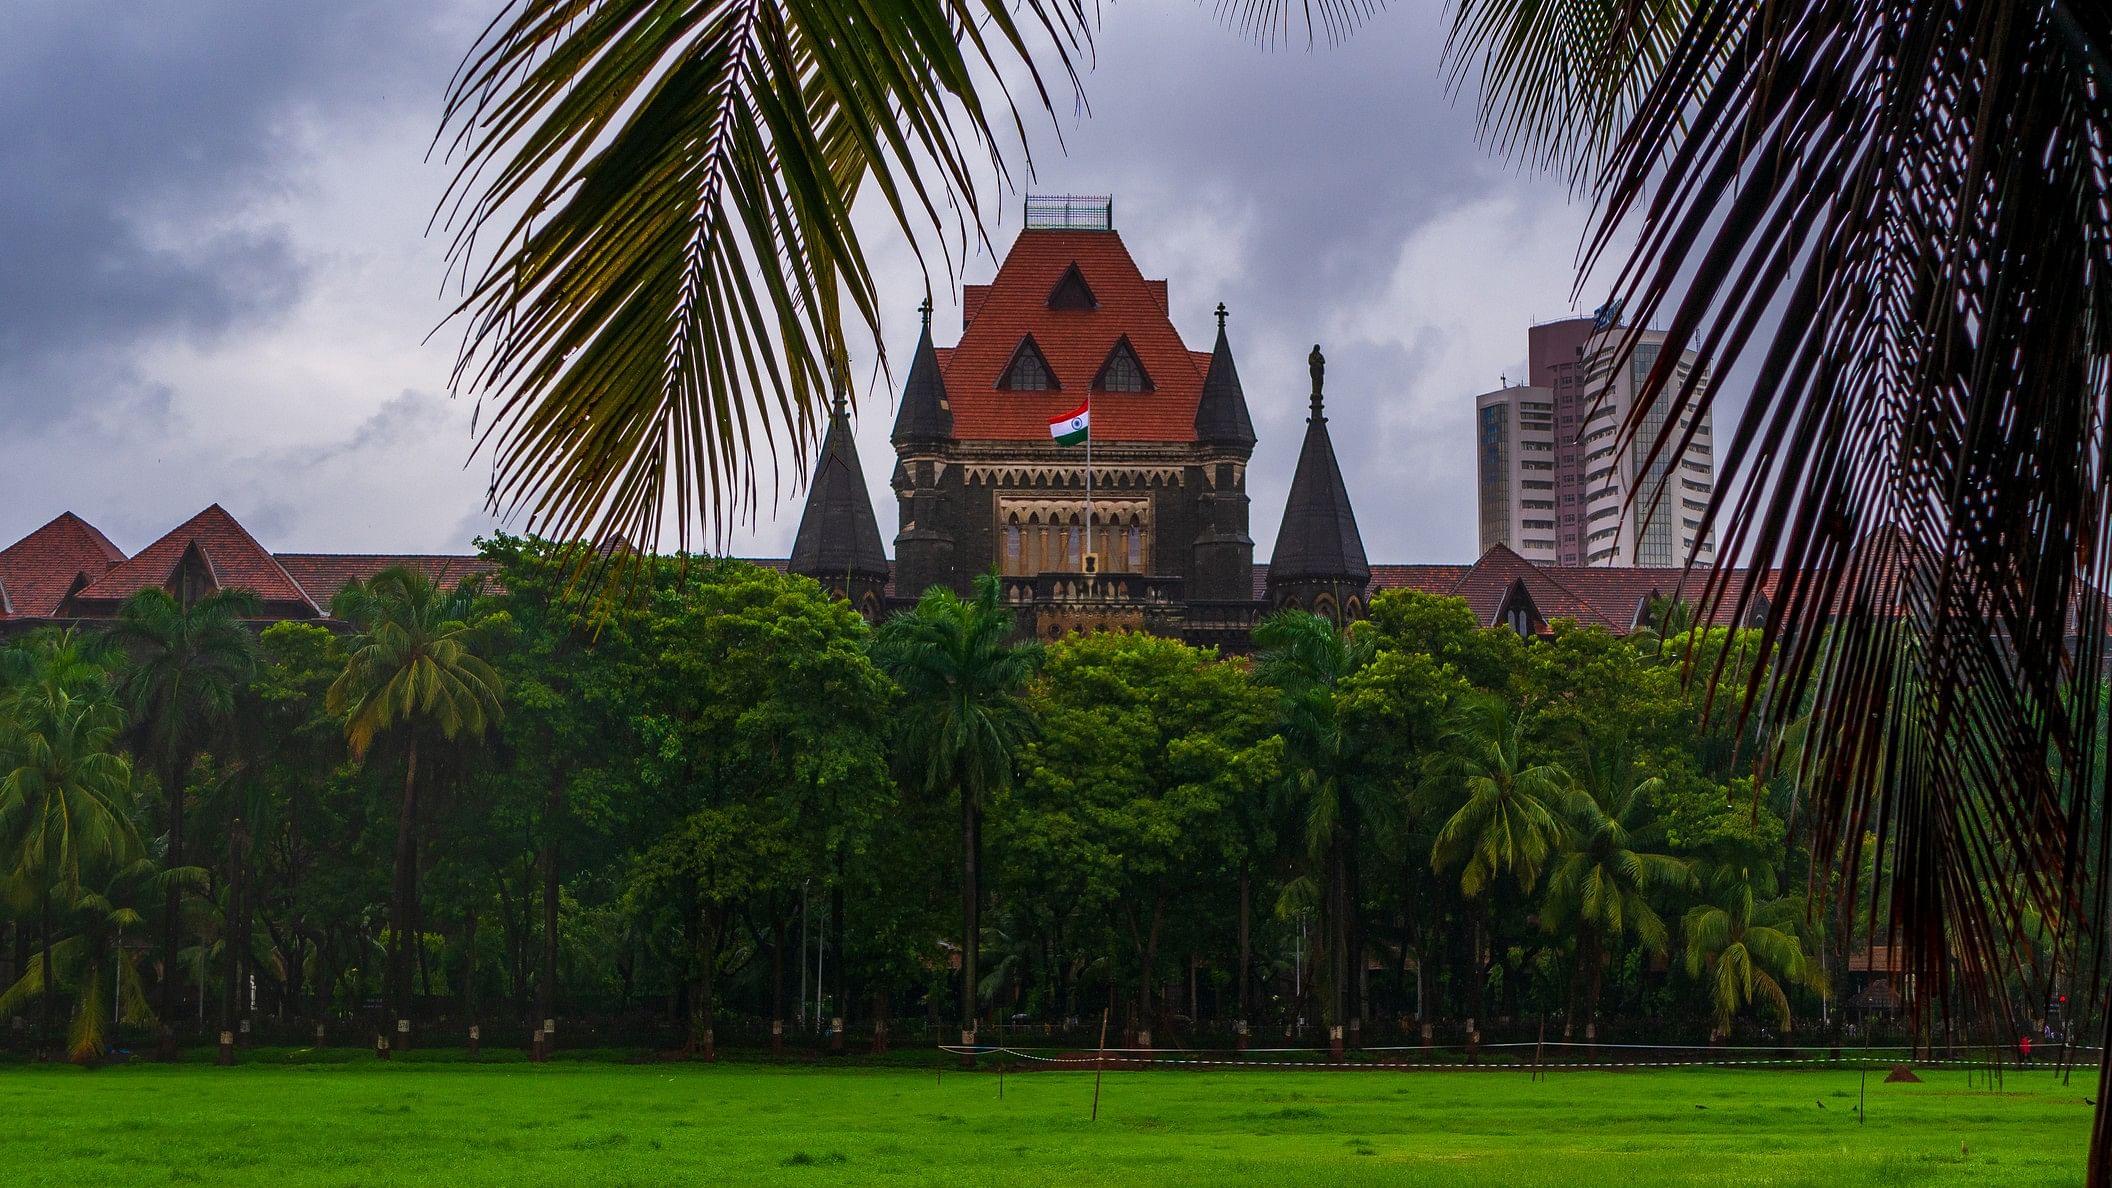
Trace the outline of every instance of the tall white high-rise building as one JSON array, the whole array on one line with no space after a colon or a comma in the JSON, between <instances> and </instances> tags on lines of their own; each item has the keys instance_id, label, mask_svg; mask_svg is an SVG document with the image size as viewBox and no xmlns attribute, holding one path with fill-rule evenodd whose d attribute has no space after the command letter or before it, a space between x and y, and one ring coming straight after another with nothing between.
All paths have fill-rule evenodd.
<instances>
[{"instance_id":1,"label":"tall white high-rise building","mask_svg":"<svg viewBox=\"0 0 2112 1188\"><path fill-rule=\"evenodd\" d=\"M1623 448L1620 431L1664 345L1662 332L1642 331L1631 353L1622 352L1630 330L1617 326L1601 328L1589 317L1532 326L1527 380L1476 397L1477 500L1481 547L1503 544L1530 560L1562 565L1675 566L1713 561L1714 540L1704 517L1715 483L1711 426L1705 413L1684 450L1678 442L1695 415L1690 411L1676 427L1664 424L1669 394L1647 412L1640 432ZM1701 363L1691 351L1677 359L1668 391L1675 392ZM1662 432L1671 434L1654 461L1650 450ZM1712 379L1704 368L1699 381L1705 389Z\"/></svg>"}]
</instances>

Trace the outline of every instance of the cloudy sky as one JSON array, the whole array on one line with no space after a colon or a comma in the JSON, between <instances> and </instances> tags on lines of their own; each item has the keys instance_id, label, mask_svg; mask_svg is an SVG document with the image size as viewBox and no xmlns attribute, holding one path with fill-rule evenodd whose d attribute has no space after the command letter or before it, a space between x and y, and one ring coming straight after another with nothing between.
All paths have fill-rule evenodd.
<instances>
[{"instance_id":1,"label":"cloudy sky","mask_svg":"<svg viewBox=\"0 0 2112 1188\"><path fill-rule=\"evenodd\" d=\"M450 72L499 1L13 0L0 14L0 370L0 545L71 509L134 550L205 505L220 501L274 550L458 551L493 523L480 509L489 464L470 456L469 404L446 395L454 334L429 335L442 316L443 243L425 230L448 169L425 160ZM1270 551L1304 416L1305 352L1319 341L1329 356L1329 414L1373 561L1469 560L1475 551L1469 416L1474 394L1523 369L1527 323L1570 314L1575 250L1586 216L1559 182L1495 161L1474 141L1471 108L1448 97L1441 79L1442 6L1398 3L1340 47L1260 49L1191 1L1109 5L1087 91L1092 114L1062 118L1063 149L1041 136L1032 190L1115 194L1118 227L1146 274L1169 278L1175 321L1193 346L1208 349L1213 305L1224 300L1260 442L1249 479L1258 559ZM914 339L923 280L906 246L870 220L892 309L886 335L899 375ZM858 435L885 535L894 529L886 439L894 393L880 386L861 394ZM743 555L783 555L797 522L796 491L727 544ZM1019 203L1007 196L990 237L1002 248L1017 230ZM959 326L957 299L938 276L940 328ZM965 280L987 281L996 262L971 259Z\"/></svg>"}]
</instances>

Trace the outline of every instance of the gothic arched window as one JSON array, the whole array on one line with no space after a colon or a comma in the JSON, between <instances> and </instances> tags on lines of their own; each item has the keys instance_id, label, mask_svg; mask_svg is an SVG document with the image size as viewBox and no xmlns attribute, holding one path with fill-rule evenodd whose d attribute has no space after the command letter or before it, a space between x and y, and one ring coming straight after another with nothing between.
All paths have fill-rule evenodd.
<instances>
[{"instance_id":1,"label":"gothic arched window","mask_svg":"<svg viewBox=\"0 0 2112 1188\"><path fill-rule=\"evenodd\" d=\"M1019 343L996 385L1000 390L1019 391L1059 391L1061 386L1054 377L1045 357L1031 335L1026 335Z\"/></svg>"}]
</instances>

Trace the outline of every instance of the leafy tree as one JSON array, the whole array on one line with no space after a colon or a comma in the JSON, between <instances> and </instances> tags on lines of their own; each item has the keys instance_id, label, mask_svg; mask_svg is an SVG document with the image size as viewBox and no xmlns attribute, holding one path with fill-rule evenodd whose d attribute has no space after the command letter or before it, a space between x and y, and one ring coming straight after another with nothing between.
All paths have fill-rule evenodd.
<instances>
[{"instance_id":1,"label":"leafy tree","mask_svg":"<svg viewBox=\"0 0 2112 1188\"><path fill-rule=\"evenodd\" d=\"M186 604L159 587L139 591L122 606L111 636L132 660L120 681L119 694L133 717L134 748L160 782L165 803L165 864L174 869L185 862L185 798L190 771L201 753L225 734L232 720L238 691L255 668L255 641L244 621L258 617L261 604L254 594L243 590L219 590ZM178 945L184 882L167 881L162 916L162 950L167 970L160 987L163 1058L175 1057L172 1022L179 991L173 973Z\"/></svg>"},{"instance_id":2,"label":"leafy tree","mask_svg":"<svg viewBox=\"0 0 2112 1188\"><path fill-rule=\"evenodd\" d=\"M1257 797L1275 779L1274 749L1261 746L1271 717L1268 701L1238 665L1219 660L1213 653L1154 636L1098 633L1052 645L1031 697L1041 732L1020 759L1020 785L999 828L1014 861L1030 869L1076 872L1085 880L1082 897L1091 910L1118 915L1137 962L1137 1008L1133 1017L1147 1029L1167 1014L1153 994L1169 904L1178 916L1209 917L1206 876L1222 871L1241 841L1233 827L1236 802Z\"/></svg>"},{"instance_id":3,"label":"leafy tree","mask_svg":"<svg viewBox=\"0 0 2112 1188\"><path fill-rule=\"evenodd\" d=\"M633 864L628 880L632 908L673 915L686 964L697 980L692 1039L709 1056L718 955L735 908L757 907L772 938L771 1014L781 1025L783 953L796 893L806 880L836 878L837 855L861 842L892 796L884 744L889 685L869 654L869 630L849 603L829 599L813 581L728 561L662 584L648 631L651 683L640 733L647 743L642 781L658 801L658 834Z\"/></svg>"},{"instance_id":4,"label":"leafy tree","mask_svg":"<svg viewBox=\"0 0 2112 1188\"><path fill-rule=\"evenodd\" d=\"M1039 644L1013 642L1013 615L1002 605L1000 583L994 574L976 579L973 596L965 600L938 586L925 593L913 610L885 623L873 645L875 658L903 691L897 718L897 755L914 787L925 794L955 798L961 815L962 972L959 1022L964 1036L976 1030L982 880L981 835L984 806L992 794L1011 785L1014 761L1034 729L1034 719L1022 691L1044 658Z\"/></svg>"},{"instance_id":5,"label":"leafy tree","mask_svg":"<svg viewBox=\"0 0 2112 1188\"><path fill-rule=\"evenodd\" d=\"M357 631L349 646L345 670L327 690L329 711L342 715L350 755L363 761L381 736L400 735L406 771L397 819L386 994L400 1040L407 1040L411 998L411 952L408 941L417 930L417 826L421 743L430 740L478 740L501 719L502 680L482 654L495 625L488 620L471 621L472 599L467 589L445 590L424 573L398 566L346 586L335 599L332 611Z\"/></svg>"}]
</instances>

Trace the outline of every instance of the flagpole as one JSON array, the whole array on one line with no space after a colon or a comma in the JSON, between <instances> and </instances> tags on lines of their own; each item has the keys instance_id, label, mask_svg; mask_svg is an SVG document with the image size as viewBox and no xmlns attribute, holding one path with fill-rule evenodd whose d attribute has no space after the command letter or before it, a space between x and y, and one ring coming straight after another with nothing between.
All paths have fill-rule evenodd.
<instances>
[{"instance_id":1,"label":"flagpole","mask_svg":"<svg viewBox=\"0 0 2112 1188\"><path fill-rule=\"evenodd\" d=\"M1090 402L1090 388L1086 395L1086 419L1087 423L1085 461L1085 533L1084 552L1087 557L1092 553L1092 480L1091 457ZM1081 560L1082 565L1087 563L1082 555Z\"/></svg>"}]
</instances>

